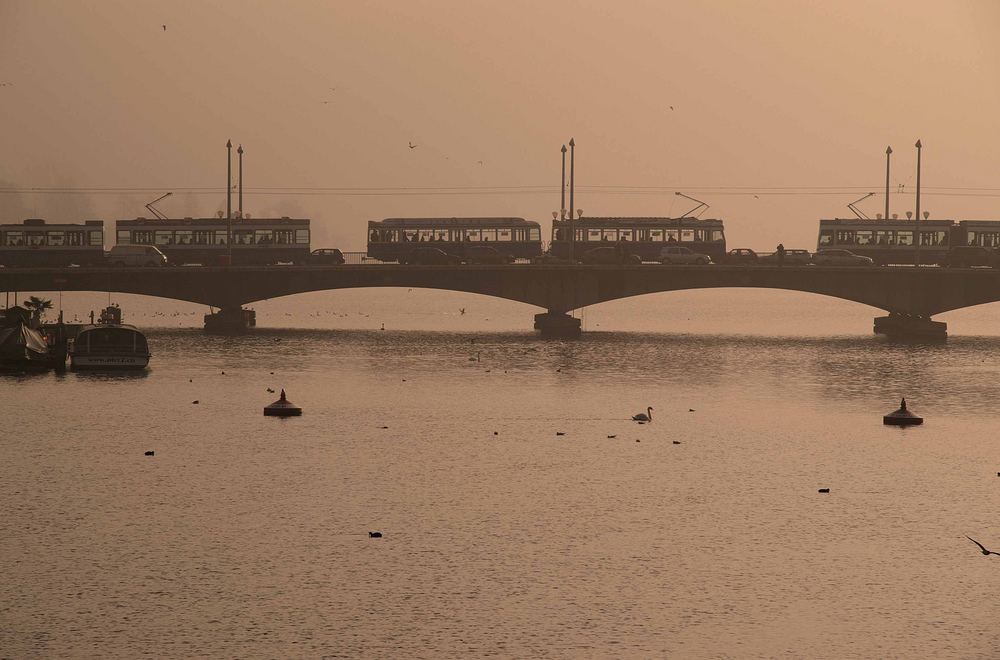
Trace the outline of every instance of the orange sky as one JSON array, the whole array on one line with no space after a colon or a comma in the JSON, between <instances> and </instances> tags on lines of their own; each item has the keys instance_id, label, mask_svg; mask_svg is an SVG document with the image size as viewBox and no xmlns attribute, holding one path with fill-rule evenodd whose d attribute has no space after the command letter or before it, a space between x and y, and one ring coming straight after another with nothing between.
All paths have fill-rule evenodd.
<instances>
[{"instance_id":1,"label":"orange sky","mask_svg":"<svg viewBox=\"0 0 1000 660\"><path fill-rule=\"evenodd\" d=\"M915 186L915 139L922 138L924 187L1000 187L995 123L1000 115L1000 6L993 2L528 2L133 2L52 2L0 0L0 187L137 187L160 191L225 184L225 139L244 144L247 187L362 187L554 186L546 195L503 190L491 195L247 196L246 208L254 214L307 215L316 225L314 244L360 249L366 220L403 215L517 215L545 222L558 207L559 146L574 135L577 146L577 205L588 215L675 215L687 209L670 191L716 186L757 188L758 196L693 191L725 220L730 247L814 247L817 218L848 214L846 202L884 186L884 149L894 146L893 185ZM8 222L34 216L57 220L135 217L157 193L129 195L0 195L0 218ZM937 217L999 218L1000 197L941 196L928 189L921 206ZM224 195L177 194L159 205L169 215L211 214L225 207ZM767 195L760 187L849 186L861 189L857 195ZM652 195L586 190L587 186L663 186ZM913 209L913 195L893 199L893 211ZM872 216L883 207L878 196L861 205Z\"/></svg>"}]
</instances>

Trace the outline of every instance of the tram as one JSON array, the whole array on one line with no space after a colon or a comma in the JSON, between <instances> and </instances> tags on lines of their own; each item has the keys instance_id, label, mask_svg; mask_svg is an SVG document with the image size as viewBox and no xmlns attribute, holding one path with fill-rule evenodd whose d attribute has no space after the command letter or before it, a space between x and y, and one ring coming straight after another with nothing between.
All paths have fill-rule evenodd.
<instances>
[{"instance_id":1,"label":"tram","mask_svg":"<svg viewBox=\"0 0 1000 660\"><path fill-rule=\"evenodd\" d=\"M454 218L392 218L368 222L368 238L367 255L371 258L389 262L396 261L401 263L407 260L412 250L422 247L433 247L453 255L462 257L467 247L480 246L492 247L502 254L525 259L539 256L542 252L540 224L520 218L491 217Z\"/></svg>"},{"instance_id":2,"label":"tram","mask_svg":"<svg viewBox=\"0 0 1000 660\"><path fill-rule=\"evenodd\" d=\"M570 258L570 226L575 236L574 256L577 260L585 252L594 248L622 244L628 253L640 256L645 261L657 260L663 247L685 246L696 252L708 255L715 261L721 261L726 253L726 248L723 221L719 219L702 219L688 216L679 218L659 217L585 217L574 219L554 219L552 228L551 255L562 258Z\"/></svg>"},{"instance_id":3,"label":"tram","mask_svg":"<svg viewBox=\"0 0 1000 660\"><path fill-rule=\"evenodd\" d=\"M151 219L143 218L116 221L116 241L118 245L153 245L166 255L170 263L175 265L188 264L214 265L226 263L231 254L233 265L266 265L281 262L303 264L308 261L310 242L310 219L276 218L252 218L247 216L228 221L224 218ZM232 248L231 253L228 243L230 228L232 235Z\"/></svg>"},{"instance_id":4,"label":"tram","mask_svg":"<svg viewBox=\"0 0 1000 660\"><path fill-rule=\"evenodd\" d=\"M923 219L918 223L913 219L885 218L867 219L852 218L848 219L820 219L817 249L846 249L856 254L870 257L876 265L903 264L915 265L917 256L917 232L919 232L919 251L921 263L946 265L950 248L961 246L973 246L994 247L1000 244L1000 222L990 221L956 221L945 219Z\"/></svg>"},{"instance_id":5,"label":"tram","mask_svg":"<svg viewBox=\"0 0 1000 660\"><path fill-rule=\"evenodd\" d=\"M104 259L104 229L102 220L91 220L76 224L47 224L44 219L27 219L21 224L0 224L0 265L11 267L54 267L100 265Z\"/></svg>"}]
</instances>

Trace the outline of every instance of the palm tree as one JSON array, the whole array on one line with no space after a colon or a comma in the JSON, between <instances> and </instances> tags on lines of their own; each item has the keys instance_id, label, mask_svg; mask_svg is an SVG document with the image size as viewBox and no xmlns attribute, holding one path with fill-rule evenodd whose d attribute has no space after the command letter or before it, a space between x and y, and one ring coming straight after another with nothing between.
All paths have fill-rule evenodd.
<instances>
[{"instance_id":1,"label":"palm tree","mask_svg":"<svg viewBox=\"0 0 1000 660\"><path fill-rule=\"evenodd\" d=\"M43 317L46 310L52 309L53 305L51 300L45 299L36 296L32 296L23 303L24 307L32 312L32 316L39 320Z\"/></svg>"}]
</instances>

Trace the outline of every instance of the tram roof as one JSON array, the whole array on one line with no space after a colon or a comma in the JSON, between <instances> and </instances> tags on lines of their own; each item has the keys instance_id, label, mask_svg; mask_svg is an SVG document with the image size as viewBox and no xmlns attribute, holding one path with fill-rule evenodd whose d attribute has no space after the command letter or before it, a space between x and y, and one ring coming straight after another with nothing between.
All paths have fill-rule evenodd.
<instances>
[{"instance_id":1,"label":"tram roof","mask_svg":"<svg viewBox=\"0 0 1000 660\"><path fill-rule=\"evenodd\" d=\"M917 219L896 218L890 219L833 218L835 219L820 219L821 226L848 226L857 228L900 227L916 226ZM921 226L949 226L953 225L955 221L948 219L936 219L924 219L920 220Z\"/></svg>"},{"instance_id":2,"label":"tram roof","mask_svg":"<svg viewBox=\"0 0 1000 660\"><path fill-rule=\"evenodd\" d=\"M396 227L429 228L447 226L488 226L492 227L501 226L538 226L537 222L529 221L519 217L457 217L439 218L427 217L425 218L387 218L380 221L370 221L369 226Z\"/></svg>"},{"instance_id":3,"label":"tram roof","mask_svg":"<svg viewBox=\"0 0 1000 660\"><path fill-rule=\"evenodd\" d=\"M674 228L678 226L685 227L703 227L707 226L722 227L723 223L722 219L710 218L703 219L692 216L674 217L613 217L585 216L573 220L574 225L578 227L586 226L591 227L657 227ZM553 221L554 225L568 225L570 219L557 219Z\"/></svg>"},{"instance_id":4,"label":"tram roof","mask_svg":"<svg viewBox=\"0 0 1000 660\"><path fill-rule=\"evenodd\" d=\"M21 223L6 223L0 224L0 227L22 229L26 228L49 229L56 230L68 228L78 229L89 228L103 227L105 221L101 220L86 220L80 223L48 223L43 219L34 218L30 219L26 219Z\"/></svg>"},{"instance_id":5,"label":"tram roof","mask_svg":"<svg viewBox=\"0 0 1000 660\"><path fill-rule=\"evenodd\" d=\"M149 226L153 227L202 226L226 226L229 221L225 218L212 217L208 218L171 218L163 219L139 217L134 219L118 220L116 226ZM232 218L231 222L234 227L243 226L274 225L309 225L310 219L292 218L284 216L279 218L248 217L242 218Z\"/></svg>"}]
</instances>

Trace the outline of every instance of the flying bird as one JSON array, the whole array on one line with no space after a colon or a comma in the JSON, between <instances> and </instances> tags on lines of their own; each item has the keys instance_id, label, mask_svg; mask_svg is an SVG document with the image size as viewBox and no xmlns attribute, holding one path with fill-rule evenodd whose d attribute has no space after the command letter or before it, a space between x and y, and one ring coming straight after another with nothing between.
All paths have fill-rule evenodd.
<instances>
[{"instance_id":1,"label":"flying bird","mask_svg":"<svg viewBox=\"0 0 1000 660\"><path fill-rule=\"evenodd\" d=\"M411 140L410 142L408 142L409 149L411 149L411 150L416 148L420 145L413 144Z\"/></svg>"},{"instance_id":2,"label":"flying bird","mask_svg":"<svg viewBox=\"0 0 1000 660\"><path fill-rule=\"evenodd\" d=\"M476 162L481 166L485 165L484 164L484 161L480 160Z\"/></svg>"},{"instance_id":3,"label":"flying bird","mask_svg":"<svg viewBox=\"0 0 1000 660\"><path fill-rule=\"evenodd\" d=\"M163 31L165 31L167 30L167 26L168 25L164 24L162 26Z\"/></svg>"},{"instance_id":4,"label":"flying bird","mask_svg":"<svg viewBox=\"0 0 1000 660\"><path fill-rule=\"evenodd\" d=\"M986 549L983 545L974 539L970 537L966 536L969 540L976 544L980 549L983 555L987 555L987 556L991 554L1000 556L1000 552L991 551Z\"/></svg>"},{"instance_id":5,"label":"flying bird","mask_svg":"<svg viewBox=\"0 0 1000 660\"><path fill-rule=\"evenodd\" d=\"M464 309L466 308L460 308L459 313L460 311L460 315L464 315L466 310Z\"/></svg>"},{"instance_id":6,"label":"flying bird","mask_svg":"<svg viewBox=\"0 0 1000 660\"><path fill-rule=\"evenodd\" d=\"M669 106L669 108L672 112L674 110L674 106L670 105L672 106Z\"/></svg>"},{"instance_id":7,"label":"flying bird","mask_svg":"<svg viewBox=\"0 0 1000 660\"><path fill-rule=\"evenodd\" d=\"M753 194L754 199L759 199L759 196L755 194L754 196Z\"/></svg>"}]
</instances>

